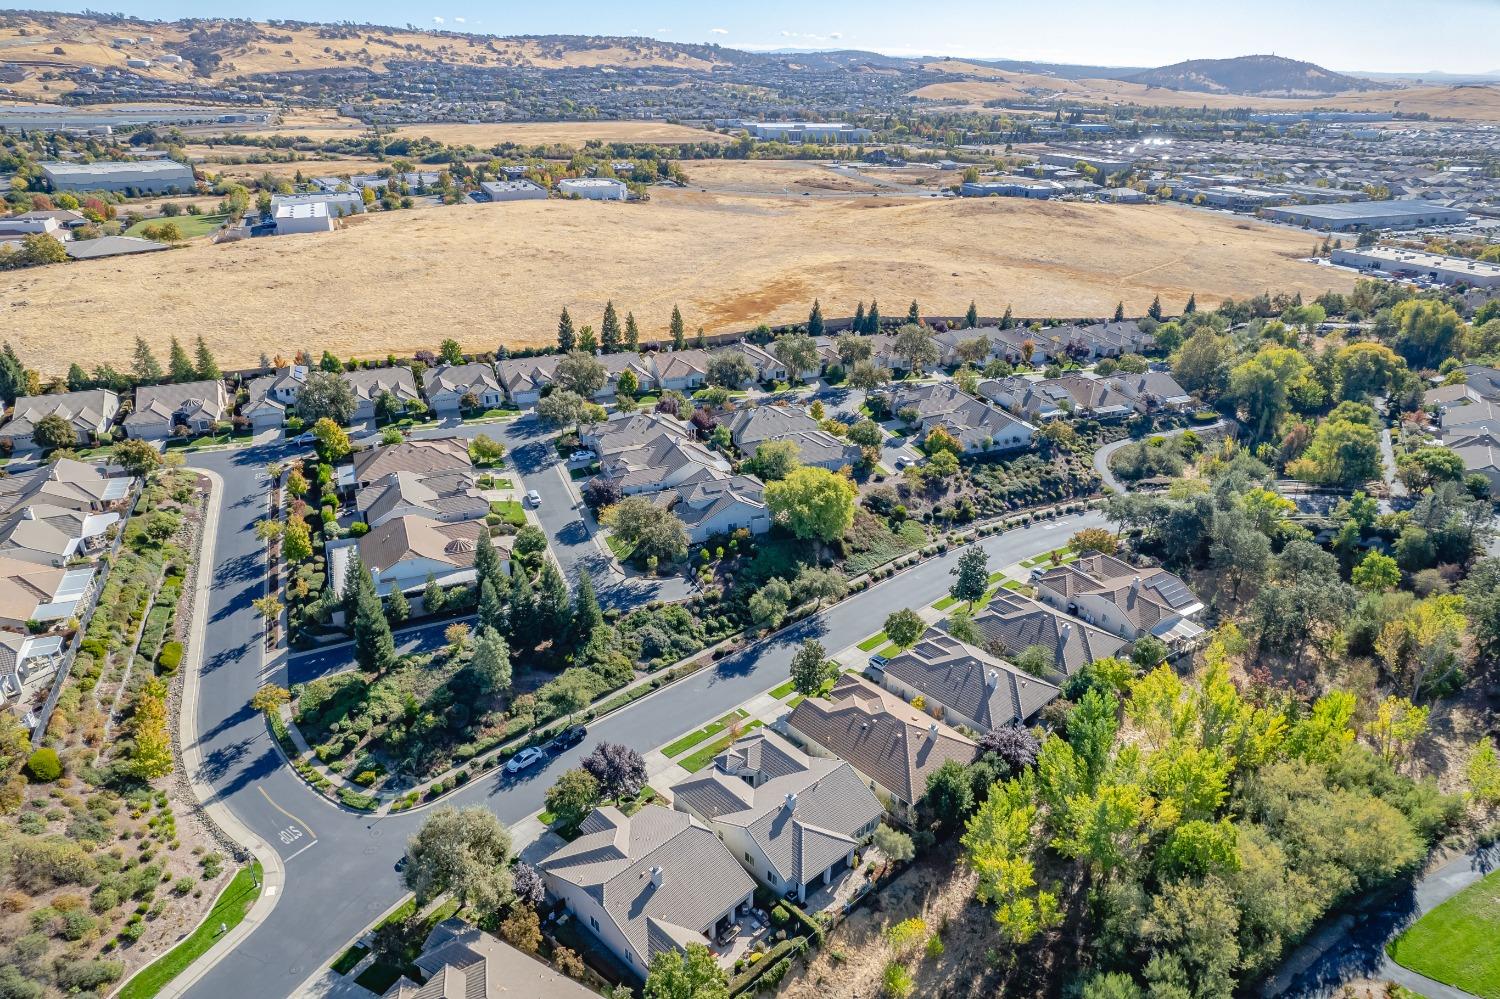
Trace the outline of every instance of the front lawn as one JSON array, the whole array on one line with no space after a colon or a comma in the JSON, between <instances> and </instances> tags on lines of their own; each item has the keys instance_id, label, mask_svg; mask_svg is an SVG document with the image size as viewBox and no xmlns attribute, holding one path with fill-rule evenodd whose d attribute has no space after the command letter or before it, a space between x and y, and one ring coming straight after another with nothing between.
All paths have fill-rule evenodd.
<instances>
[{"instance_id":1,"label":"front lawn","mask_svg":"<svg viewBox=\"0 0 1500 999\"><path fill-rule=\"evenodd\" d=\"M1459 893L1428 913L1387 946L1390 957L1401 965L1436 981L1450 985L1485 999L1500 999L1500 948L1495 945L1500 933L1500 872L1495 872Z\"/></svg>"},{"instance_id":2,"label":"front lawn","mask_svg":"<svg viewBox=\"0 0 1500 999\"><path fill-rule=\"evenodd\" d=\"M622 562L628 561L634 553L635 545L617 536L612 531L604 535L606 543L616 558Z\"/></svg>"},{"instance_id":3,"label":"front lawn","mask_svg":"<svg viewBox=\"0 0 1500 999\"><path fill-rule=\"evenodd\" d=\"M789 680L773 689L770 693L773 698L782 699L788 696L795 688L794 681Z\"/></svg>"},{"instance_id":4,"label":"front lawn","mask_svg":"<svg viewBox=\"0 0 1500 999\"><path fill-rule=\"evenodd\" d=\"M209 914L192 934L181 943L136 974L117 994L120 999L149 999L157 994L173 979L215 944L223 934L220 930L222 924L226 933L240 923L260 894L263 876L261 865L257 862L247 868L241 869L221 894Z\"/></svg>"},{"instance_id":5,"label":"front lawn","mask_svg":"<svg viewBox=\"0 0 1500 999\"><path fill-rule=\"evenodd\" d=\"M498 500L490 503L490 513L501 521L519 527L526 523L524 509L520 501L514 500Z\"/></svg>"},{"instance_id":6,"label":"front lawn","mask_svg":"<svg viewBox=\"0 0 1500 999\"><path fill-rule=\"evenodd\" d=\"M740 708L728 715L693 732L689 733L663 748L662 752L666 757L671 758L685 752L705 740L721 732L730 725L746 716L746 712Z\"/></svg>"},{"instance_id":7,"label":"front lawn","mask_svg":"<svg viewBox=\"0 0 1500 999\"><path fill-rule=\"evenodd\" d=\"M169 222L174 224L184 239L190 239L208 235L220 228L228 220L226 215L197 215L186 214L173 217L162 217L143 220L125 230L122 235L144 238L141 233L148 226L158 226Z\"/></svg>"},{"instance_id":8,"label":"front lawn","mask_svg":"<svg viewBox=\"0 0 1500 999\"><path fill-rule=\"evenodd\" d=\"M724 751L737 737L733 732L704 746L688 756L675 762L690 773L695 773L707 766L720 753ZM759 719L748 722L743 727L740 735L747 734L763 724Z\"/></svg>"},{"instance_id":9,"label":"front lawn","mask_svg":"<svg viewBox=\"0 0 1500 999\"><path fill-rule=\"evenodd\" d=\"M856 646L860 651L867 652L872 652L888 641L888 637L884 631L881 631L861 642Z\"/></svg>"}]
</instances>

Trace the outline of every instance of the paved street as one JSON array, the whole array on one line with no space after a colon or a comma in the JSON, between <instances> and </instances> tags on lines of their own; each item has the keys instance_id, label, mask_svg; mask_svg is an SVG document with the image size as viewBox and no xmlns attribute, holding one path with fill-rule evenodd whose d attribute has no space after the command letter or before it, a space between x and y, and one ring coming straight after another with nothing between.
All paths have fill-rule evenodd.
<instances>
[{"instance_id":1,"label":"paved street","mask_svg":"<svg viewBox=\"0 0 1500 999\"><path fill-rule=\"evenodd\" d=\"M394 866L425 811L377 819L343 810L312 791L283 762L261 718L248 707L248 698L264 681L289 682L286 663L263 666L261 621L250 603L264 588L264 551L253 532L254 522L266 514L264 463L289 453L279 445L193 455L192 464L217 472L224 482L217 549L212 557L215 584L210 597L196 725L204 763L201 776L240 821L281 851L287 886L268 917L233 953L196 982L189 994L204 999L235 999L284 995L333 956L332 951L383 912L403 892ZM819 637L829 649L842 647L872 634L891 610L927 604L946 592L957 551L898 575L800 624L793 632L728 659L594 724L586 742L515 781L485 776L446 801L453 805L484 804L510 824L540 809L546 787L602 740L622 742L644 752L727 712L731 707L784 680L796 645L806 637ZM465 433L503 429L508 445L522 449L515 463L533 489L553 479L557 491L543 493L543 524L572 574L592 568L581 532L568 530L578 519L561 498L568 490L556 465L528 448L539 443L523 422L465 429ZM1103 523L1102 514L1091 512L984 539L996 567L1054 548L1079 528ZM340 649L295 659L293 673L302 677L342 667ZM432 642L436 626L406 632L403 642ZM612 589L615 600L630 600L632 585Z\"/></svg>"}]
</instances>

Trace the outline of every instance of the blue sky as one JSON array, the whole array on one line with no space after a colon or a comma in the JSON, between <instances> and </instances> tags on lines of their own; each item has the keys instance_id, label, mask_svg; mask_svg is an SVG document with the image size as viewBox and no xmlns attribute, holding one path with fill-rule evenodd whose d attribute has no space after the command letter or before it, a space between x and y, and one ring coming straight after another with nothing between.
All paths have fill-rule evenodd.
<instances>
[{"instance_id":1,"label":"blue sky","mask_svg":"<svg viewBox=\"0 0 1500 999\"><path fill-rule=\"evenodd\" d=\"M344 20L503 34L567 33L653 36L667 40L719 43L746 49L855 47L887 53L1012 58L1109 65L1156 66L1181 60L1269 52L1312 61L1340 70L1475 73L1500 71L1500 0L1066 0L928 0L919 4L889 0L757 0L747 3L689 3L666 0L572 0L566 3L499 3L464 0L218 0L212 13L225 16L333 21ZM164 19L206 15L204 0L111 0L107 8L139 16ZM84 4L30 0L24 7L74 11Z\"/></svg>"}]
</instances>

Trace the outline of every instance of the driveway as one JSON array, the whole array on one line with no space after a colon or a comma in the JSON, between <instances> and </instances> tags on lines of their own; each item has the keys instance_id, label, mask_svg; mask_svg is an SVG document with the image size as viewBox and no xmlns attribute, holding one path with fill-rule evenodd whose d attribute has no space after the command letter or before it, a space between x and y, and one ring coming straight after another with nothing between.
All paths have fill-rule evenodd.
<instances>
[{"instance_id":1,"label":"driveway","mask_svg":"<svg viewBox=\"0 0 1500 999\"><path fill-rule=\"evenodd\" d=\"M1110 471L1109 462L1112 455L1125 446L1153 437L1170 437L1177 436L1190 430L1200 434L1215 431L1226 426L1226 421L1221 418L1212 423L1201 426L1177 428L1157 433L1149 434L1142 438L1127 438L1104 445L1095 452L1093 459L1093 465L1106 487L1122 494L1126 493L1130 490Z\"/></svg>"},{"instance_id":2,"label":"driveway","mask_svg":"<svg viewBox=\"0 0 1500 999\"><path fill-rule=\"evenodd\" d=\"M268 460L290 457L294 449L280 445L192 455L191 464L217 473L223 480L218 538L211 559L214 584L209 595L195 727L203 762L197 775L243 824L279 851L286 873L285 887L265 921L187 991L196 999L247 999L285 995L332 959L334 950L385 911L404 891L394 867L428 809L379 818L344 810L314 792L285 765L261 717L247 706L250 696L264 682L287 683L290 676L342 668L338 648L287 661L263 656L263 623L250 602L264 591L264 548L254 536L254 523L267 513L262 469ZM925 606L947 591L957 549L887 580L803 622L788 633L715 664L596 723L584 743L515 779L487 773L444 802L456 806L483 804L510 825L540 809L547 786L601 741L621 742L643 752L718 717L750 697L786 679L794 651L804 638L817 637L833 649L864 639L894 609ZM982 542L995 565L1010 564L1051 549L1077 529L1104 524L1103 514L1093 511L992 536ZM461 428L467 436L484 430L520 450L536 444L540 435L521 422ZM530 450L514 462L537 490L551 462ZM559 502L560 520L545 523L549 532L577 518ZM403 632L403 641L431 641L430 627ZM639 600L636 589L626 586L613 591L621 601ZM589 568L582 550L572 561L575 573ZM562 547L581 547L587 540L577 536Z\"/></svg>"}]
</instances>

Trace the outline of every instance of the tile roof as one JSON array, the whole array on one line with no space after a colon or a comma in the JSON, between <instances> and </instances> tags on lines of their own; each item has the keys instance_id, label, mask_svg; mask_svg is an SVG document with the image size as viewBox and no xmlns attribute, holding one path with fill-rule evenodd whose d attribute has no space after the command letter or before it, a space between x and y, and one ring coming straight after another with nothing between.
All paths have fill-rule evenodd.
<instances>
[{"instance_id":1,"label":"tile roof","mask_svg":"<svg viewBox=\"0 0 1500 999\"><path fill-rule=\"evenodd\" d=\"M583 435L583 441L602 457L633 449L654 441L664 434L682 441L693 441L693 431L690 425L666 413L636 411L628 414L615 413L602 423L588 428Z\"/></svg>"},{"instance_id":2,"label":"tile roof","mask_svg":"<svg viewBox=\"0 0 1500 999\"><path fill-rule=\"evenodd\" d=\"M360 560L372 571L383 573L405 559L416 557L429 559L458 568L472 566L477 545L489 541L489 532L483 522L469 521L447 524L439 523L419 515L408 515L394 518L373 529L358 540Z\"/></svg>"},{"instance_id":3,"label":"tile roof","mask_svg":"<svg viewBox=\"0 0 1500 999\"><path fill-rule=\"evenodd\" d=\"M754 884L716 836L686 814L650 804L628 818L612 805L596 809L583 821L578 838L554 851L538 865L542 872L587 891L614 921L635 952L649 961L656 953L687 940L707 943L701 932L711 928L711 922L755 889Z\"/></svg>"},{"instance_id":4,"label":"tile roof","mask_svg":"<svg viewBox=\"0 0 1500 999\"><path fill-rule=\"evenodd\" d=\"M883 806L846 761L810 757L773 732L761 729L734 743L716 759L714 768L686 779L670 789L675 800L710 821L744 828L785 882L801 886L855 848L864 831L883 814Z\"/></svg>"},{"instance_id":5,"label":"tile roof","mask_svg":"<svg viewBox=\"0 0 1500 999\"><path fill-rule=\"evenodd\" d=\"M456 435L436 438L416 438L356 452L353 456L354 481L362 485L368 485L393 473L403 471L430 474L471 469L472 465L468 450L468 439Z\"/></svg>"},{"instance_id":6,"label":"tile roof","mask_svg":"<svg viewBox=\"0 0 1500 999\"><path fill-rule=\"evenodd\" d=\"M126 428L163 422L170 423L179 411L189 418L200 418L216 423L223 418L228 402L224 382L217 380L202 380L189 382L137 387L133 411L123 421Z\"/></svg>"},{"instance_id":7,"label":"tile roof","mask_svg":"<svg viewBox=\"0 0 1500 999\"><path fill-rule=\"evenodd\" d=\"M977 746L969 739L857 675L842 675L827 698L811 697L801 700L788 719L788 725L846 761L903 802L914 805L925 792L927 777L949 760L967 764L977 756Z\"/></svg>"},{"instance_id":8,"label":"tile roof","mask_svg":"<svg viewBox=\"0 0 1500 999\"><path fill-rule=\"evenodd\" d=\"M363 368L343 372L342 377L353 391L357 399L373 401L387 392L403 402L421 399L412 370L402 365L377 368Z\"/></svg>"},{"instance_id":9,"label":"tile roof","mask_svg":"<svg viewBox=\"0 0 1500 999\"><path fill-rule=\"evenodd\" d=\"M1120 654L1128 644L1125 640L1077 619L1069 618L1046 606L1015 593L1003 589L973 617L973 623L988 640L998 642L1011 654L1017 654L1032 646L1042 646L1053 654L1055 667L1060 675L1069 676L1088 663Z\"/></svg>"},{"instance_id":10,"label":"tile roof","mask_svg":"<svg viewBox=\"0 0 1500 999\"><path fill-rule=\"evenodd\" d=\"M885 674L920 692L930 701L940 704L990 730L1013 724L1024 724L1060 693L1059 688L936 629L929 629L916 645L891 659L881 668Z\"/></svg>"},{"instance_id":11,"label":"tile roof","mask_svg":"<svg viewBox=\"0 0 1500 999\"><path fill-rule=\"evenodd\" d=\"M30 434L41 419L54 414L60 415L81 431L96 431L110 421L119 408L119 396L105 389L86 390L45 395L19 397L15 401L12 419L2 428L5 436L17 436Z\"/></svg>"},{"instance_id":12,"label":"tile roof","mask_svg":"<svg viewBox=\"0 0 1500 999\"><path fill-rule=\"evenodd\" d=\"M563 355L552 354L526 358L510 358L500 361L497 367L500 380L508 392L514 395L538 390L552 382L555 370Z\"/></svg>"},{"instance_id":13,"label":"tile roof","mask_svg":"<svg viewBox=\"0 0 1500 999\"><path fill-rule=\"evenodd\" d=\"M722 479L730 475L730 464L726 459L700 444L663 432L643 444L624 450L610 452L601 462L601 476L617 481L625 491L648 491L651 486L666 487L668 478L681 476L676 484Z\"/></svg>"},{"instance_id":14,"label":"tile roof","mask_svg":"<svg viewBox=\"0 0 1500 999\"><path fill-rule=\"evenodd\" d=\"M765 510L764 484L753 475L734 475L727 478L694 481L656 494L655 504L668 508L690 528L697 524L710 520L724 511L738 507L754 510Z\"/></svg>"},{"instance_id":15,"label":"tile roof","mask_svg":"<svg viewBox=\"0 0 1500 999\"><path fill-rule=\"evenodd\" d=\"M1170 629L1171 625L1201 609L1202 603L1181 578L1159 567L1135 567L1113 556L1091 551L1082 554L1076 561L1034 574L1033 583L1070 600L1084 594L1097 596L1117 606L1125 618L1137 627L1154 633Z\"/></svg>"},{"instance_id":16,"label":"tile roof","mask_svg":"<svg viewBox=\"0 0 1500 999\"><path fill-rule=\"evenodd\" d=\"M383 994L383 999L510 999L517 996L526 999L597 999L597 994L534 958L457 918L451 918L436 925L414 963L427 980L421 985L403 977Z\"/></svg>"},{"instance_id":17,"label":"tile roof","mask_svg":"<svg viewBox=\"0 0 1500 999\"><path fill-rule=\"evenodd\" d=\"M67 571L61 567L45 566L0 555L0 615L10 620L23 621L33 618L39 606L53 602L62 588Z\"/></svg>"},{"instance_id":18,"label":"tile roof","mask_svg":"<svg viewBox=\"0 0 1500 999\"><path fill-rule=\"evenodd\" d=\"M481 494L472 471L467 468L428 474L407 470L395 471L360 489L356 495L356 508L372 523L383 519L396 509L404 507L418 507L433 519L450 521L483 519L489 511L489 503Z\"/></svg>"},{"instance_id":19,"label":"tile roof","mask_svg":"<svg viewBox=\"0 0 1500 999\"><path fill-rule=\"evenodd\" d=\"M439 364L432 369L423 377L428 394L451 392L460 396L472 392L479 397L486 391L497 392L502 388L492 366L486 363L472 362L456 365Z\"/></svg>"}]
</instances>

